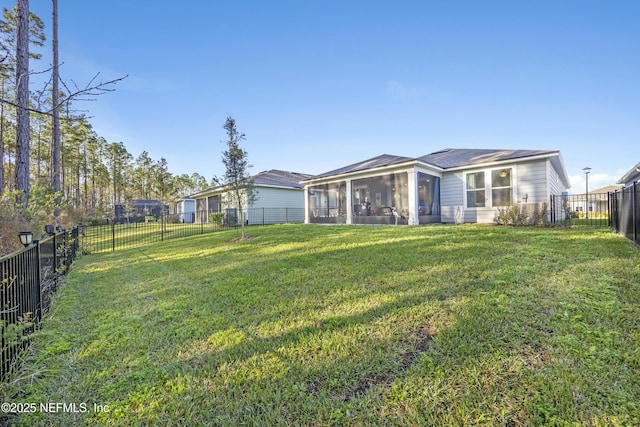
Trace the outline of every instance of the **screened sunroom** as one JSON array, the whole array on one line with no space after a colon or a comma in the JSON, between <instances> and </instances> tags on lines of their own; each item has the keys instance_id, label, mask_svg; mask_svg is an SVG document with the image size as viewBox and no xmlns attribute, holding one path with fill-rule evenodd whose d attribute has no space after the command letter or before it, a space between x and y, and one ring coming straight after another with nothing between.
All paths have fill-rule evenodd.
<instances>
[{"instance_id":1,"label":"screened sunroom","mask_svg":"<svg viewBox=\"0 0 640 427\"><path fill-rule=\"evenodd\" d=\"M317 223L342 224L346 223L347 208L346 199L346 181L339 182L314 186L308 189L308 201L309 223Z\"/></svg>"},{"instance_id":2,"label":"screened sunroom","mask_svg":"<svg viewBox=\"0 0 640 427\"><path fill-rule=\"evenodd\" d=\"M309 183L306 188L307 194L308 223L333 224L411 225L440 222L440 177L423 172L419 172L414 168L367 175L326 183Z\"/></svg>"}]
</instances>

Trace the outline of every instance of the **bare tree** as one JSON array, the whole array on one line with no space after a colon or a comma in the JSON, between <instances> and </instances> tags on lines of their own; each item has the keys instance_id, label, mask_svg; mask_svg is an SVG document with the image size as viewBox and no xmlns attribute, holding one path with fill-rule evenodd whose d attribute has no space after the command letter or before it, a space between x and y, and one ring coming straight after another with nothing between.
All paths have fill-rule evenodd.
<instances>
[{"instance_id":1,"label":"bare tree","mask_svg":"<svg viewBox=\"0 0 640 427\"><path fill-rule=\"evenodd\" d=\"M52 167L52 186L53 190L56 194L54 216L59 226L61 195L60 164L61 148L60 118L58 106L53 108L52 115L52 157L51 161ZM55 106L59 105L59 69L58 46L58 4L57 0L52 0L52 95L52 104Z\"/></svg>"},{"instance_id":2,"label":"bare tree","mask_svg":"<svg viewBox=\"0 0 640 427\"><path fill-rule=\"evenodd\" d=\"M33 108L29 107L29 17L29 0L16 0L16 72L16 92L15 101L9 100L3 91L0 103L16 107L17 115L16 169L15 173L16 181L16 187L20 192L19 203L26 207L29 193L29 165L30 125L29 120L31 112L51 116L53 121L52 174L52 186L55 191L61 191L61 144L59 110L64 104L68 105L71 100L92 100L94 96L113 91L111 86L127 77L125 76L105 82L96 82L99 72L83 87L79 87L72 80L73 90L59 77L58 40L58 25L57 0L53 0L53 60L51 84L53 98L49 109ZM61 100L58 84L62 83L67 90L66 96ZM59 216L59 197L56 201L56 217Z\"/></svg>"}]
</instances>

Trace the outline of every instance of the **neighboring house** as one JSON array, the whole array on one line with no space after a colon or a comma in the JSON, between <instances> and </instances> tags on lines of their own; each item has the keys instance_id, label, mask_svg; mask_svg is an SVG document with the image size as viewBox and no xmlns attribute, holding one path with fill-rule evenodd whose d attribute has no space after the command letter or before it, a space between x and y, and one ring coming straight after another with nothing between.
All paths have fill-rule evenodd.
<instances>
[{"instance_id":1,"label":"neighboring house","mask_svg":"<svg viewBox=\"0 0 640 427\"><path fill-rule=\"evenodd\" d=\"M405 157L386 154L325 173L304 181L306 218L305 223L371 224L406 224L413 225L445 222L492 223L498 207L516 203L538 208L549 202L551 195L564 195L571 184L559 151L523 150L447 149L416 158Z\"/></svg>"},{"instance_id":2,"label":"neighboring house","mask_svg":"<svg viewBox=\"0 0 640 427\"><path fill-rule=\"evenodd\" d=\"M640 181L640 163L638 163L622 177L617 181L617 184L622 184L625 188L633 186L634 183Z\"/></svg>"},{"instance_id":3,"label":"neighboring house","mask_svg":"<svg viewBox=\"0 0 640 427\"><path fill-rule=\"evenodd\" d=\"M175 213L177 217L178 222L185 223L191 223L195 222L196 201L192 196L187 196L180 199L176 204Z\"/></svg>"},{"instance_id":4,"label":"neighboring house","mask_svg":"<svg viewBox=\"0 0 640 427\"><path fill-rule=\"evenodd\" d=\"M164 214L168 213L169 207L158 200L138 199L133 199L126 207L123 205L116 205L115 210L116 218L121 221L125 218L129 219L134 218L155 217L159 217Z\"/></svg>"},{"instance_id":5,"label":"neighboring house","mask_svg":"<svg viewBox=\"0 0 640 427\"><path fill-rule=\"evenodd\" d=\"M300 182L313 176L306 174L276 170L268 170L249 178L255 183L256 199L253 204L247 207L248 212L244 212L246 217L251 225L252 214L259 210L260 217L254 215L255 223L298 222L304 222L304 187ZM195 221L205 223L209 222L209 214L219 212L235 216L235 207L228 203L226 196L227 192L227 186L217 186L191 196L195 199L196 207Z\"/></svg>"}]
</instances>

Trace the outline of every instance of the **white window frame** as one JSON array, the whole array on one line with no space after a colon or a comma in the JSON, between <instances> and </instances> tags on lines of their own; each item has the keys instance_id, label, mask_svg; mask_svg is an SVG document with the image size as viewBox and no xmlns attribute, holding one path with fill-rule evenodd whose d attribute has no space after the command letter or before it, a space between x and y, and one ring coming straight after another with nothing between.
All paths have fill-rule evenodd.
<instances>
[{"instance_id":1,"label":"white window frame","mask_svg":"<svg viewBox=\"0 0 640 427\"><path fill-rule=\"evenodd\" d=\"M464 209L473 210L493 209L500 206L494 206L492 190L494 189L492 185L492 173L497 170L510 169L511 171L511 204L516 200L517 190L517 169L516 165L506 165L506 166L475 170L468 170L463 173L463 203ZM484 173L485 193L485 207L468 207L468 201L467 176L470 174L475 174L480 172ZM509 187L497 187L497 189L507 188Z\"/></svg>"}]
</instances>

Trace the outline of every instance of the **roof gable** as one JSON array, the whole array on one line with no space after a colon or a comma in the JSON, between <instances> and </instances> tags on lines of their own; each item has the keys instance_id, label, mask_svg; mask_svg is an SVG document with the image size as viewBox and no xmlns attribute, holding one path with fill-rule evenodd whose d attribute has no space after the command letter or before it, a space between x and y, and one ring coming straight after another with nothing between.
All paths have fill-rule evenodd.
<instances>
[{"instance_id":1,"label":"roof gable","mask_svg":"<svg viewBox=\"0 0 640 427\"><path fill-rule=\"evenodd\" d=\"M617 181L618 184L625 184L634 180L634 178L640 177L640 163L638 163Z\"/></svg>"},{"instance_id":2,"label":"roof gable","mask_svg":"<svg viewBox=\"0 0 640 427\"><path fill-rule=\"evenodd\" d=\"M286 171L277 170L264 171L251 177L255 185L262 186L289 187L298 189L302 189L304 186L300 182L313 177L312 175Z\"/></svg>"},{"instance_id":3,"label":"roof gable","mask_svg":"<svg viewBox=\"0 0 640 427\"><path fill-rule=\"evenodd\" d=\"M250 177L249 180L253 181L256 186L269 187L279 187L295 189L303 189L304 186L301 181L313 178L313 175L273 169L274 170L264 171ZM195 198L200 198L207 195L219 193L224 193L226 185L214 186L191 196Z\"/></svg>"}]
</instances>

